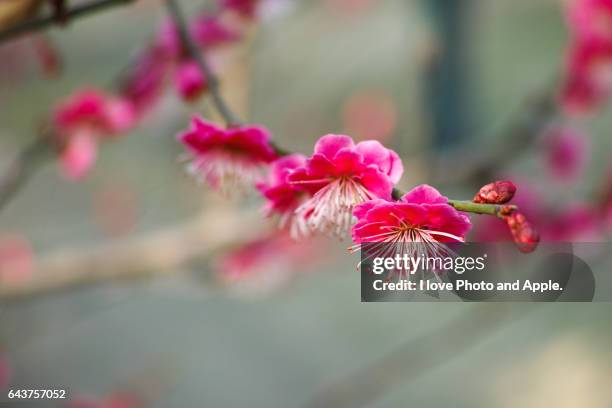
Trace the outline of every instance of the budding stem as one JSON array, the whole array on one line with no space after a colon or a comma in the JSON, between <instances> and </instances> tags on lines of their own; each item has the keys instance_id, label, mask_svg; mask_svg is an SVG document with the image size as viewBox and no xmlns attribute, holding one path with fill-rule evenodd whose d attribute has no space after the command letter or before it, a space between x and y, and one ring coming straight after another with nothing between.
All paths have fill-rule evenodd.
<instances>
[{"instance_id":1,"label":"budding stem","mask_svg":"<svg viewBox=\"0 0 612 408\"><path fill-rule=\"evenodd\" d=\"M517 210L517 206L513 205L486 204L482 203L475 203L471 201L463 200L448 200L448 204L455 208L456 210L464 212L486 215L492 215L501 218L506 214ZM398 200L406 193L396 188L394 188L392 192L392 197L396 200Z\"/></svg>"},{"instance_id":2,"label":"budding stem","mask_svg":"<svg viewBox=\"0 0 612 408\"><path fill-rule=\"evenodd\" d=\"M491 204L475 203L471 201L455 200L449 200L447 203L459 211L473 213L477 214L492 215L501 218L505 214L517 209L517 207L513 205L505 205Z\"/></svg>"}]
</instances>

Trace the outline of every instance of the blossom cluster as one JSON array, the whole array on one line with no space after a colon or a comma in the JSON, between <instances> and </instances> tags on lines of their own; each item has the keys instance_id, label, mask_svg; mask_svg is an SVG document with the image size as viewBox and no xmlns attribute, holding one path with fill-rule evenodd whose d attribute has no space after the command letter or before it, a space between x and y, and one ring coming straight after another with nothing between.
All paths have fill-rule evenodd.
<instances>
[{"instance_id":1,"label":"blossom cluster","mask_svg":"<svg viewBox=\"0 0 612 408\"><path fill-rule=\"evenodd\" d=\"M227 192L254 186L265 199L264 210L268 216L278 216L282 228L296 239L320 233L340 237L350 236L357 245L366 242L421 242L428 243L463 242L472 225L469 217L453 205L449 199L429 185L420 185L403 195L395 188L405 170L398 153L372 139L356 143L349 135L327 134L318 139L311 155L287 154L273 144L270 132L264 126L233 124L226 128L195 115L190 126L177 137L187 150L189 172L215 189ZM212 78L206 78L202 63L185 44L185 30L197 48L211 57L213 72L218 66L215 52L242 39L250 21L256 16L259 0L220 0L217 12L197 15L180 29L173 20L165 21L152 41L123 76L118 93L110 94L94 89L81 90L57 106L52 115L54 141L59 151L64 175L72 180L83 177L95 162L98 143L118 136L135 126L157 103L169 79L183 100L194 101L205 93ZM497 216L503 219L514 239L526 251L532 250L539 238L523 214L507 208ZM483 187L474 199L474 203L488 205L502 205L512 198L515 188L512 183L499 182ZM565 150L560 149L554 159L560 163ZM592 36L580 32L580 39Z\"/></svg>"},{"instance_id":2,"label":"blossom cluster","mask_svg":"<svg viewBox=\"0 0 612 408\"><path fill-rule=\"evenodd\" d=\"M239 184L245 187L254 184L266 201L264 209L267 215L279 215L281 226L296 238L318 233L343 237L351 233L354 242L358 245L365 242L421 242L426 243L463 242L472 225L468 216L451 205L448 199L430 185L417 186L397 200L393 199L394 189L404 171L402 162L397 153L377 141L369 140L356 143L347 135L328 134L323 136L315 143L313 154L307 157L300 154L283 155L272 145L269 131L258 125L244 125L222 128L197 116L192 119L190 128L177 136L187 149L190 158L189 171L214 188L235 190ZM522 251L528 252L534 249L539 238L522 213L518 213L513 206L501 207L498 216L504 220ZM511 182L499 181L483 187L473 201L478 204L493 205L504 204L511 200L517 188Z\"/></svg>"},{"instance_id":3,"label":"blossom cluster","mask_svg":"<svg viewBox=\"0 0 612 408\"><path fill-rule=\"evenodd\" d=\"M609 94L612 84L612 3L608 0L570 0L568 8L568 21L570 28L571 43L567 58L567 71L561 97L563 106L568 113L579 113L591 111L599 106Z\"/></svg>"},{"instance_id":4,"label":"blossom cluster","mask_svg":"<svg viewBox=\"0 0 612 408\"><path fill-rule=\"evenodd\" d=\"M198 64L183 45L180 31L173 20L168 20L162 24L157 35L149 46L141 54L133 66L124 77L122 83L122 94L131 101L140 113L144 113L154 106L168 80L171 79L174 87L181 98L187 101L195 101L207 90L209 79L205 77ZM199 49L206 52L213 62L212 69L216 68L220 60L217 56L217 52L227 46L236 43L242 39L246 30L256 13L260 0L219 0L218 11L200 13L188 22L187 32Z\"/></svg>"},{"instance_id":5,"label":"blossom cluster","mask_svg":"<svg viewBox=\"0 0 612 408\"><path fill-rule=\"evenodd\" d=\"M165 21L151 43L123 75L118 93L112 94L95 88L81 89L55 106L51 114L53 141L59 153L62 174L68 179L79 179L85 176L95 163L99 142L112 139L130 130L154 107L162 95L167 82L171 78L177 92L185 101L194 101L207 90L208 80L204 75L201 68L185 48L179 30L173 21ZM189 21L187 29L196 46L214 57L214 52L226 45L233 44L241 39L249 21L255 17L258 0L239 1L220 0L217 12L199 14Z\"/></svg>"},{"instance_id":6,"label":"blossom cluster","mask_svg":"<svg viewBox=\"0 0 612 408\"><path fill-rule=\"evenodd\" d=\"M97 143L102 140L112 138L128 130L134 124L135 116L131 105L123 99L109 95L94 89L87 89L78 92L67 99L57 104L53 114L53 123L56 140L60 153L61 170L67 179L78 179L84 176L96 161Z\"/></svg>"}]
</instances>

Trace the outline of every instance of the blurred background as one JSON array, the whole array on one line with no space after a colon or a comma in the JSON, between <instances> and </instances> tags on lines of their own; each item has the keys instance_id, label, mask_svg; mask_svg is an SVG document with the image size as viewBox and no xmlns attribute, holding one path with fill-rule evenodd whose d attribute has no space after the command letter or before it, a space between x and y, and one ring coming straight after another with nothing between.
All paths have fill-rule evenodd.
<instances>
[{"instance_id":1,"label":"blurred background","mask_svg":"<svg viewBox=\"0 0 612 408\"><path fill-rule=\"evenodd\" d=\"M81 182L63 180L53 160L44 163L0 213L0 338L5 388L67 388L70 397L90 396L99 400L123 392L153 407L263 407L320 406L525 407L610 407L612 396L606 386L612 379L611 317L609 304L477 305L457 303L361 303L356 258L345 251L351 242L324 238L299 246L273 241L270 223L258 216L262 200L254 196L225 198L188 178L175 135L186 128L192 113L211 114L206 98L190 104L168 91L155 109L127 136L102 146L95 169ZM540 204L551 217L543 235L563 239L608 239L607 220L586 211L607 186L612 122L607 110L570 123L582 135L559 147L547 131L568 122L556 114L543 114L554 101L532 102L553 94L562 75L569 38L561 0L279 0L266 2L247 40L223 54L222 88L233 107L251 122L265 124L282 147L308 154L321 134L346 133L358 140L376 138L401 154L406 170L400 184L404 189L429 182L451 197L469 200L488 177L511 177L526 194L521 201ZM121 71L150 40L166 16L161 1L145 0L106 10L45 31L62 58L61 72L49 79L23 37L0 43L0 165L8 166L15 154L37 136L41 121L58 101L84 86L109 87ZM12 289L51 271L42 289L15 295ZM485 170L463 177L463 172L509 145ZM335 387L355 373L374 388ZM248 244L259 238L273 247L250 257ZM5 402L6 406L67 406L68 402ZM160 261L126 260L121 248L138 248L137 255ZM85 276L75 284L62 287L63 270ZM135 272L125 280L107 271L128 264ZM213 4L182 1L183 7L191 12ZM470 321L474 331L457 329L453 321ZM477 225L473 234L486 234L490 227ZM331 401L319 393L331 389ZM523 117L537 118L525 127Z\"/></svg>"}]
</instances>

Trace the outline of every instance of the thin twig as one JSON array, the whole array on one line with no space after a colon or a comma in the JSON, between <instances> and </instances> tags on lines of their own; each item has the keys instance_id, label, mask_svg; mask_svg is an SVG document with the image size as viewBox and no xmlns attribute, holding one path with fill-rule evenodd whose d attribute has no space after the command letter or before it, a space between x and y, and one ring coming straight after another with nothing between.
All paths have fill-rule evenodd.
<instances>
[{"instance_id":1,"label":"thin twig","mask_svg":"<svg viewBox=\"0 0 612 408\"><path fill-rule=\"evenodd\" d=\"M504 205L481 203L476 203L472 201L462 200L448 200L448 204L459 211L483 215L489 215L501 218L501 217L519 209L516 205ZM392 195L393 199L400 200L405 193L405 192L397 188L393 188Z\"/></svg>"},{"instance_id":2,"label":"thin twig","mask_svg":"<svg viewBox=\"0 0 612 408\"><path fill-rule=\"evenodd\" d=\"M223 118L228 126L232 126L239 125L241 122L228 106L221 94L220 87L220 82L208 64L203 50L198 47L194 41L187 27L187 23L176 0L165 0L168 11L176 26L183 46L185 50L197 64L207 80L207 86L213 102L218 112Z\"/></svg>"},{"instance_id":3,"label":"thin twig","mask_svg":"<svg viewBox=\"0 0 612 408\"><path fill-rule=\"evenodd\" d=\"M34 173L40 166L46 154L50 152L51 146L48 138L44 137L39 137L33 141L30 145L26 146L13 160L9 165L7 170L3 173L0 182L0 210L16 195Z\"/></svg>"},{"instance_id":4,"label":"thin twig","mask_svg":"<svg viewBox=\"0 0 612 408\"><path fill-rule=\"evenodd\" d=\"M37 17L21 22L0 32L0 43L24 34L41 30L55 24L85 16L106 8L127 4L136 0L93 0L86 3L79 4L63 12L60 20L56 14Z\"/></svg>"},{"instance_id":5,"label":"thin twig","mask_svg":"<svg viewBox=\"0 0 612 408\"><path fill-rule=\"evenodd\" d=\"M500 218L519 209L516 205L504 205L480 203L464 200L448 200L448 204L459 211L483 215L492 215Z\"/></svg>"}]
</instances>

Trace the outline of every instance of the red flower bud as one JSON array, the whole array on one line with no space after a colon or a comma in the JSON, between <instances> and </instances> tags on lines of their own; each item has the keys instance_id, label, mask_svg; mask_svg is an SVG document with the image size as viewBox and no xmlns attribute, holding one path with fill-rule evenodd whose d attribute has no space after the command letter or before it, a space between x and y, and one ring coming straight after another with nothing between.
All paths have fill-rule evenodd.
<instances>
[{"instance_id":1,"label":"red flower bud","mask_svg":"<svg viewBox=\"0 0 612 408\"><path fill-rule=\"evenodd\" d=\"M476 203L498 204L502 204L506 203L512 199L516 191L516 187L511 181L496 181L486 185L481 188L472 201Z\"/></svg>"},{"instance_id":2,"label":"red flower bud","mask_svg":"<svg viewBox=\"0 0 612 408\"><path fill-rule=\"evenodd\" d=\"M526 253L533 252L537 247L540 238L538 233L527 220L523 214L519 212L513 212L504 216L504 220L508 226L512 235L514 241L517 245L520 251Z\"/></svg>"}]
</instances>

